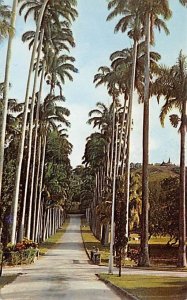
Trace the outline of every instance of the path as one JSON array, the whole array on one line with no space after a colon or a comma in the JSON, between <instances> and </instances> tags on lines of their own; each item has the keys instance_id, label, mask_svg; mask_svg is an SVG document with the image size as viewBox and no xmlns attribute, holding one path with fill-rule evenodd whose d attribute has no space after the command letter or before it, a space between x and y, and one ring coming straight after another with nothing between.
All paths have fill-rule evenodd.
<instances>
[{"instance_id":1,"label":"path","mask_svg":"<svg viewBox=\"0 0 187 300\"><path fill-rule=\"evenodd\" d=\"M80 231L80 218L76 216L71 216L69 225L63 237L58 243L57 247L48 251L48 253L34 264L21 268L16 268L17 272L22 272L22 274L16 278L14 282L4 287L1 291L0 299L7 300L41 300L55 300L59 299L68 300L119 300L120 298L102 282L98 280L95 274L101 271L98 266L89 264L88 259L83 247ZM5 269L4 273L12 272L9 268L9 270Z\"/></svg>"}]
</instances>

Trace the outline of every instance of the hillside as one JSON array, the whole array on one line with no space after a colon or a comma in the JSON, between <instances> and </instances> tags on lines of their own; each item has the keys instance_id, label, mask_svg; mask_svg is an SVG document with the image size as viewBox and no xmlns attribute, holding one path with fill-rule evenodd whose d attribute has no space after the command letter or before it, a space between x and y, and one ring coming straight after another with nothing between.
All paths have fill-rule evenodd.
<instances>
[{"instance_id":1,"label":"hillside","mask_svg":"<svg viewBox=\"0 0 187 300\"><path fill-rule=\"evenodd\" d=\"M150 182L159 181L160 181L166 178L171 177L179 176L179 167L174 165L166 166L150 165L149 168L149 174ZM141 174L142 172L142 168L138 168L136 169L131 169L132 171L133 172Z\"/></svg>"}]
</instances>

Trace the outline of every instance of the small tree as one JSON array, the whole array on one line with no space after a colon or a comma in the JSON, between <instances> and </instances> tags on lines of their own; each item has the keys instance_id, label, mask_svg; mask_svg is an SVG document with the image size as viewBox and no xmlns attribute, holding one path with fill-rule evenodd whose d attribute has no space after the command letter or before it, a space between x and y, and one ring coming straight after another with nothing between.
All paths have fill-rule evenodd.
<instances>
[{"instance_id":1,"label":"small tree","mask_svg":"<svg viewBox=\"0 0 187 300\"><path fill-rule=\"evenodd\" d=\"M116 187L116 197L115 218L115 236L114 245L118 259L119 274L119 278L121 275L122 259L124 255L125 251L124 251L126 246L128 242L128 238L126 236L126 224L127 220L126 215L126 203L124 198L124 194L125 188L124 190L125 184L124 179L123 177L119 177L117 178Z\"/></svg>"}]
</instances>

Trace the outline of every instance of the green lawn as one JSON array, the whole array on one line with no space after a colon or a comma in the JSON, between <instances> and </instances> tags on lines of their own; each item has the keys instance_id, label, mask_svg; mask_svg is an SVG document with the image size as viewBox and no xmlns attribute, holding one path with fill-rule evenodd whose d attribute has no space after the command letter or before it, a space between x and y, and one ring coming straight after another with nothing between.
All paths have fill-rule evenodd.
<instances>
[{"instance_id":1,"label":"green lawn","mask_svg":"<svg viewBox=\"0 0 187 300\"><path fill-rule=\"evenodd\" d=\"M187 268L181 268L183 269L176 268L177 260L178 249L178 245L173 246L171 247L166 245L170 237L152 237L149 242L150 257L151 265L152 269L166 269L176 271L187 271ZM98 239L94 236L84 218L82 220L81 232L82 230L82 237L86 248L89 253L94 246L100 250L101 256L101 264L108 264L109 252L109 246L103 247ZM139 241L134 239L139 235L135 234L131 234L131 240L129 243L129 247L135 249L139 249ZM131 260L125 260L124 263L125 266L131 266L135 265Z\"/></svg>"},{"instance_id":2,"label":"green lawn","mask_svg":"<svg viewBox=\"0 0 187 300\"><path fill-rule=\"evenodd\" d=\"M56 245L56 244L60 239L63 235L66 230L67 227L69 223L69 218L67 218L61 229L57 230L56 234L47 239L47 240L39 245L39 254L41 255L45 255L45 254L48 250L49 249L50 249Z\"/></svg>"},{"instance_id":3,"label":"green lawn","mask_svg":"<svg viewBox=\"0 0 187 300\"><path fill-rule=\"evenodd\" d=\"M90 229L89 225L87 224L86 223L84 219L82 219L82 223L81 230L83 241L86 248L89 254L92 249L94 245L97 248L99 248L99 251L101 255L101 264L108 264L109 256L109 245L107 246L102 246L102 245L98 239L94 236ZM125 264L129 266L132 266L133 264L134 263L130 261L126 261Z\"/></svg>"},{"instance_id":4,"label":"green lawn","mask_svg":"<svg viewBox=\"0 0 187 300\"><path fill-rule=\"evenodd\" d=\"M100 278L108 281L132 294L140 299L147 300L183 300L187 299L187 278L170 277L154 276L132 275L123 275L121 278L116 275L112 275L100 274Z\"/></svg>"},{"instance_id":5,"label":"green lawn","mask_svg":"<svg viewBox=\"0 0 187 300\"><path fill-rule=\"evenodd\" d=\"M100 241L97 239L96 238L91 231L89 226L85 224L82 224L81 228L82 236L85 247L90 254L91 249L92 251L93 246L96 246L94 247L99 248L99 251L101 255L101 263L106 263L108 261L109 253L109 247L105 247L101 245Z\"/></svg>"}]
</instances>

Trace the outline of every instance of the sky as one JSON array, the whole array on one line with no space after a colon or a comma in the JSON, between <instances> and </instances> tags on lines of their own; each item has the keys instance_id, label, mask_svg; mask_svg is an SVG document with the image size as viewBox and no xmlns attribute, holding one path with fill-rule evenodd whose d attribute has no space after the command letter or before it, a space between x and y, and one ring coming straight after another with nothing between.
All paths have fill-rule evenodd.
<instances>
[{"instance_id":1,"label":"sky","mask_svg":"<svg viewBox=\"0 0 187 300\"><path fill-rule=\"evenodd\" d=\"M70 142L73 144L73 151L71 155L71 163L73 167L82 163L86 139L91 133L95 131L90 125L86 124L88 117L88 112L95 108L97 101L107 104L111 104L111 99L108 95L105 87L94 88L93 80L94 76L100 66L110 65L109 57L112 52L132 46L132 41L126 37L126 34L118 33L114 35L114 27L118 19L108 22L106 20L108 14L107 5L107 0L78 0L78 4L77 8L79 16L72 28L76 43L76 48L71 53L76 59L75 65L79 70L78 74L74 74L74 82L67 82L63 89L67 101L63 105L71 111L70 121L72 127L68 130ZM154 97L150 102L150 163L157 163L168 160L170 158L173 163L179 164L179 151L180 139L177 130L172 127L167 119L164 129L161 127L159 119L160 109L163 102L159 105ZM169 36L156 32L155 44L154 51L158 51L162 55L161 63L169 66L174 65L181 49L187 56L187 40L186 36L187 28L187 9L181 6L178 0L170 0L170 5L173 12L173 16L171 20L167 22L170 32ZM33 23L31 19L25 24L22 17L18 17L16 24L16 34L14 38L11 73L11 84L10 97L18 98L21 102L24 98L26 82L28 74L29 62L31 54L28 50L27 44L22 44L21 37L25 31L33 29ZM142 162L142 111L143 105L138 103L136 96L133 105L133 123L131 153L131 162ZM3 81L4 65L6 54L7 42L0 43L0 81ZM4 3L11 6L13 1L5 0Z\"/></svg>"}]
</instances>

